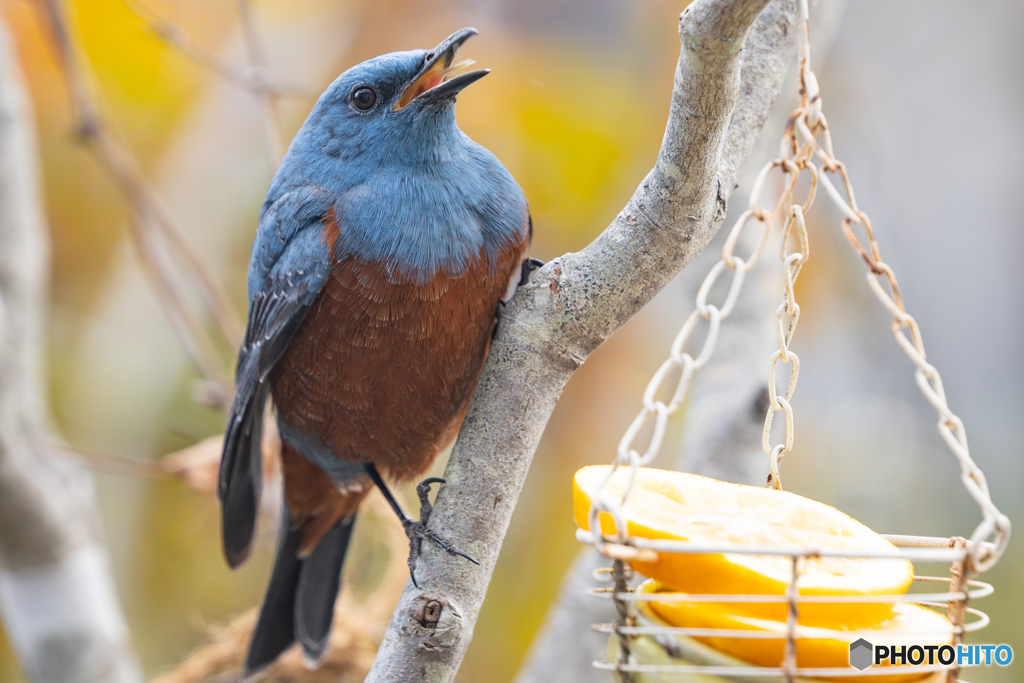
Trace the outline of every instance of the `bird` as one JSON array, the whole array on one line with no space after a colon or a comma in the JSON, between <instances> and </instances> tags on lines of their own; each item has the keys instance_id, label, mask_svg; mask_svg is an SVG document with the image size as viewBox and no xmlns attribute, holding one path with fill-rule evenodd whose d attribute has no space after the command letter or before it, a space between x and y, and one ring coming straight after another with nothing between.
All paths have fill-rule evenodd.
<instances>
[{"instance_id":1,"label":"bird","mask_svg":"<svg viewBox=\"0 0 1024 683\"><path fill-rule=\"evenodd\" d=\"M323 92L295 137L272 180L260 212L247 275L248 316L236 368L236 391L228 420L218 482L224 554L233 569L251 554L261 491L261 429L271 399L281 439L284 504L276 560L244 664L246 677L265 668L297 640L308 666L315 667L325 655L343 563L359 504L376 485L401 519L410 540L409 568L414 583L416 559L425 540L476 563L441 534L428 528L430 486L445 481L429 477L416 488L422 505L420 521L410 519L385 483L408 483L423 475L458 432L483 365L504 300L537 262L524 258L532 237L532 223L524 192L498 158L458 129L454 113L455 96L490 70L462 71L455 59L461 45L478 31L465 27L432 49L387 53L347 69Z\"/></svg>"}]
</instances>

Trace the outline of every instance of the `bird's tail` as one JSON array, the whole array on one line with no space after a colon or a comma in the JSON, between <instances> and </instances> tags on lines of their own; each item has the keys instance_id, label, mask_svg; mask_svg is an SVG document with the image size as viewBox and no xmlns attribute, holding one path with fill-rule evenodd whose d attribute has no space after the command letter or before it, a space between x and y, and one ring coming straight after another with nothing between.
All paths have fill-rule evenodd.
<instances>
[{"instance_id":1,"label":"bird's tail","mask_svg":"<svg viewBox=\"0 0 1024 683\"><path fill-rule=\"evenodd\" d=\"M248 558L252 548L262 487L262 424L269 387L266 383L245 385L240 382L227 427L218 481L218 494L222 508L222 539L225 556L230 566L235 569Z\"/></svg>"},{"instance_id":2,"label":"bird's tail","mask_svg":"<svg viewBox=\"0 0 1024 683\"><path fill-rule=\"evenodd\" d=\"M291 528L289 513L286 506L282 532L274 568L245 663L245 677L255 673L271 663L296 640L301 644L308 665L317 666L326 651L333 618L335 601L340 589L341 571L355 520L354 514L338 520L307 555L301 557L300 548L304 527Z\"/></svg>"}]
</instances>

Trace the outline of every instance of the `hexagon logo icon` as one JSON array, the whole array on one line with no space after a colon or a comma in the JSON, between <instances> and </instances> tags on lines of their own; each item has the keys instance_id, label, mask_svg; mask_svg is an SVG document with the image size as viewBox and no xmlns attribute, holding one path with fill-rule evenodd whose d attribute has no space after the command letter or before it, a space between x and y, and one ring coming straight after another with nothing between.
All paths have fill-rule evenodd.
<instances>
[{"instance_id":1,"label":"hexagon logo icon","mask_svg":"<svg viewBox=\"0 0 1024 683\"><path fill-rule=\"evenodd\" d=\"M872 644L863 638L861 638L850 644L849 659L850 666L862 671L873 665L873 652L874 648Z\"/></svg>"}]
</instances>

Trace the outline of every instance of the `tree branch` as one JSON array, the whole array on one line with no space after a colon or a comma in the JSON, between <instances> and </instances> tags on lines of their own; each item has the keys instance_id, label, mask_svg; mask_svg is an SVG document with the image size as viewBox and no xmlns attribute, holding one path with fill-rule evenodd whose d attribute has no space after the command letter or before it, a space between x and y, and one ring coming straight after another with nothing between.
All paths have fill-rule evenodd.
<instances>
[{"instance_id":1,"label":"tree branch","mask_svg":"<svg viewBox=\"0 0 1024 683\"><path fill-rule=\"evenodd\" d=\"M612 224L583 251L559 257L542 268L508 305L445 474L448 483L440 492L430 523L482 562L480 568L427 547L417 572L424 591L407 584L367 681L452 681L466 651L505 534L537 444L564 385L589 354L664 287L711 239L724 217L726 199L777 94L795 44L795 8L792 0L777 0L762 15L748 41L747 32L767 4L767 0L697 0L680 18L681 52L676 72L668 124L656 165ZM742 69L743 93L737 99Z\"/></svg>"},{"instance_id":2,"label":"tree branch","mask_svg":"<svg viewBox=\"0 0 1024 683\"><path fill-rule=\"evenodd\" d=\"M6 27L0 19L0 613L8 637L28 677L35 682L72 681L79 683L134 683L143 679L128 642L128 634L112 579L89 474L75 462L55 456L45 441L49 421L43 377L43 330L49 255L39 186L32 112Z\"/></svg>"},{"instance_id":3,"label":"tree branch","mask_svg":"<svg viewBox=\"0 0 1024 683\"><path fill-rule=\"evenodd\" d=\"M779 259L768 257L746 276L743 293L721 331L710 363L694 377L683 419L681 446L673 468L736 483L763 485L769 464L760 444L767 403L765 363L776 346L774 319L783 280ZM605 658L608 637L591 631L590 624L615 621L616 615L612 603L591 598L586 591L596 586L593 570L609 567L609 561L589 546L583 547L569 568L515 679L515 683L541 683L555 679L561 683L581 683L594 679L593 661ZM757 163L744 167L742 185L749 187L764 161L778 154L778 136L797 102L798 70L791 66L782 89L785 101L776 103L751 156ZM820 6L812 0L811 32L816 55L826 54L846 4L845 0L832 0ZM721 257L721 252L708 249L684 273L685 289L691 301L710 267ZM749 254L760 236L748 229L741 234L738 253ZM737 198L740 211L748 205L747 192Z\"/></svg>"}]
</instances>

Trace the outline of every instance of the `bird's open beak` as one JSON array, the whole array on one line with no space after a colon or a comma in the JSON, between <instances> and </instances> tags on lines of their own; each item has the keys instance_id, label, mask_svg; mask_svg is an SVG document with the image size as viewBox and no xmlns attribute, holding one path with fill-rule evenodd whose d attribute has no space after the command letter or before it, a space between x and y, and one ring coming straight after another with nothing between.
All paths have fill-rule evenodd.
<instances>
[{"instance_id":1,"label":"bird's open beak","mask_svg":"<svg viewBox=\"0 0 1024 683\"><path fill-rule=\"evenodd\" d=\"M461 45L472 36L479 32L473 28L464 28L452 34L426 55L424 65L404 90L392 109L396 111L403 109L415 100L426 103L434 103L453 96L466 87L489 73L488 69L473 70L449 77L450 73L462 67L472 65L472 59L453 64L455 58Z\"/></svg>"}]
</instances>

